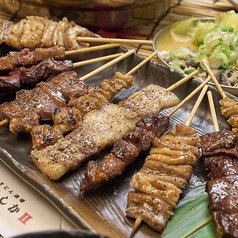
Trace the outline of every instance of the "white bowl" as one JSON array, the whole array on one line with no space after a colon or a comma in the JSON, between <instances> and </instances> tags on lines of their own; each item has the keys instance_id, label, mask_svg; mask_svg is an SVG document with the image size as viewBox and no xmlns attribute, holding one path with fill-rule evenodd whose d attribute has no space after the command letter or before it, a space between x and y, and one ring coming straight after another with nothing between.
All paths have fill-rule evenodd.
<instances>
[{"instance_id":1,"label":"white bowl","mask_svg":"<svg viewBox=\"0 0 238 238\"><path fill-rule=\"evenodd\" d=\"M169 25L160 30L155 36L153 40L153 47L154 51L157 51L158 41L169 34L170 28L171 28L173 24L172 24L170 25ZM238 87L228 86L220 84L223 90L227 92L236 96L238 96ZM176 71L177 71L176 69L172 68L172 66L165 61L161 56L160 54L157 54L157 56L161 62L162 64L166 65ZM214 18L196 18L195 20L194 18L194 23L199 20L200 21L210 21L216 19ZM184 42L183 42L181 46L183 46L188 47L188 43ZM209 82L209 84L215 86L215 84L211 82ZM165 49L163 49L166 51L169 51ZM201 80L201 81L203 80L199 79L197 80ZM186 75L185 73L184 75Z\"/></svg>"}]
</instances>

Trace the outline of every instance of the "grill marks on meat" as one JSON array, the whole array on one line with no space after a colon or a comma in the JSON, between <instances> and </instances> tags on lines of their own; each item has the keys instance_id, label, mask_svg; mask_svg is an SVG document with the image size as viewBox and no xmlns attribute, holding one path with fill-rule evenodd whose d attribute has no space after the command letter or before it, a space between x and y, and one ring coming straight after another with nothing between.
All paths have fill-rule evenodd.
<instances>
[{"instance_id":1,"label":"grill marks on meat","mask_svg":"<svg viewBox=\"0 0 238 238\"><path fill-rule=\"evenodd\" d=\"M209 181L207 183L206 190L209 195L209 208L213 216L217 234L219 238L225 236L234 237L238 237L238 161L237 163L238 155L237 143L238 137L238 133L233 132L231 131L223 130L219 132L207 133L201 137L202 145L202 149L205 168L208 173L208 177Z\"/></svg>"},{"instance_id":2,"label":"grill marks on meat","mask_svg":"<svg viewBox=\"0 0 238 238\"><path fill-rule=\"evenodd\" d=\"M34 65L35 65L39 62L45 60L49 58L52 58L56 60L60 60L64 58L65 56L65 49L62 47L52 47L50 48L37 48L33 51L29 51L31 50L27 48L25 48L19 52L15 51L9 52L9 54L5 56L0 58L0 71L9 70L13 70L18 67L23 66L28 67Z\"/></svg>"},{"instance_id":3,"label":"grill marks on meat","mask_svg":"<svg viewBox=\"0 0 238 238\"><path fill-rule=\"evenodd\" d=\"M104 104L108 102L118 93L124 88L130 88L134 83L133 76L127 76L120 74L122 73L117 72L114 79L112 81L107 79L102 82L99 87L95 87L89 86L87 89L87 93L80 97L75 96L80 96L77 92L77 87L73 87L76 89L70 91L71 95L66 95L63 88L60 88L60 90L63 94L65 98L69 99L74 102L77 102L77 107L61 107L56 109L52 117L54 125L49 132L48 130L48 134L52 139L50 140L42 140L43 135L40 135L35 129L30 132L33 139L33 149L42 149L50 144L54 144L60 137L57 136L59 131L62 135L68 132L72 131L81 126L84 114L94 109L98 109ZM50 79L48 80L51 84L56 85L62 82L55 77L52 80ZM73 86L73 81L70 85ZM50 136L50 132L53 134ZM43 133L44 129L41 130ZM71 105L76 105L68 103ZM47 142L44 144L43 142Z\"/></svg>"},{"instance_id":4,"label":"grill marks on meat","mask_svg":"<svg viewBox=\"0 0 238 238\"><path fill-rule=\"evenodd\" d=\"M156 136L158 137L162 135L167 129L169 124L169 118L165 116L162 117L157 115L152 116L142 117L140 121L136 123L136 128L126 134L123 139L118 140L115 144L110 154L105 157L102 163L98 164L94 161L90 161L87 165L85 177L80 186L80 191L83 192L87 190L94 189L100 186L105 182L114 178L119 175L124 171L125 167L135 161L139 154L143 153L148 150L154 137Z\"/></svg>"},{"instance_id":5,"label":"grill marks on meat","mask_svg":"<svg viewBox=\"0 0 238 238\"><path fill-rule=\"evenodd\" d=\"M54 74L58 74L65 71L71 70L73 67L73 62L70 60L63 60L57 61L52 58L48 58L39 63L39 64L31 66L30 68L22 67L18 68L8 74L10 79L13 75L18 77L21 84L26 84L33 85L41 81L45 80L50 76Z\"/></svg>"},{"instance_id":6,"label":"grill marks on meat","mask_svg":"<svg viewBox=\"0 0 238 238\"><path fill-rule=\"evenodd\" d=\"M71 99L68 104L68 106L74 107L78 109L82 114L83 115L87 113L92 110L100 108L103 104L107 103L117 94L124 88L128 89L129 88L134 85L134 83L133 76L127 76L122 74L118 72L117 71L114 78L112 81L107 79L106 79L97 87L89 86L87 94L79 98Z\"/></svg>"},{"instance_id":7,"label":"grill marks on meat","mask_svg":"<svg viewBox=\"0 0 238 238\"><path fill-rule=\"evenodd\" d=\"M176 125L178 126L159 138L153 139L153 146L150 151L150 155L146 159L144 164L140 171L133 176L130 185L135 191L130 191L128 195L128 205L126 211L127 216L137 219L139 217L155 230L159 232L162 232L166 225L169 218L173 214L172 210L178 200L181 193L182 193L181 189L189 182L191 174L193 170L191 165L195 163L199 156L199 152L200 140L195 130L188 126L184 125Z\"/></svg>"},{"instance_id":8,"label":"grill marks on meat","mask_svg":"<svg viewBox=\"0 0 238 238\"><path fill-rule=\"evenodd\" d=\"M37 151L35 150L31 152L32 159L38 168L49 177L52 179L57 180L70 170L78 168L81 164L90 160L95 159L100 152L107 147L113 145L116 141L120 139L129 131L135 128L137 122L142 114L146 115L144 104L152 105L148 107L147 114L148 115L152 114L151 108L155 108L154 104L158 104L157 100L151 101L151 96L162 95L161 96L161 100L165 102L160 104L155 113L158 115L159 111L167 107L175 106L179 101L177 97L163 88L155 85L150 85L143 90L142 94L143 96L147 90L152 92L147 94L150 95L147 99L147 103L145 96L141 102L138 92L134 102L129 96L128 100L133 104L137 104L137 111L129 111L129 106L125 107L114 104L105 104L98 110L93 110L85 115L81 126L53 145ZM162 89L164 91L159 93Z\"/></svg>"},{"instance_id":9,"label":"grill marks on meat","mask_svg":"<svg viewBox=\"0 0 238 238\"><path fill-rule=\"evenodd\" d=\"M80 80L77 76L76 72L72 71L69 71L56 76L56 79L52 79L47 82L42 82L38 84L34 89L30 90L22 90L16 93L16 97L14 101L4 103L0 105L0 120L8 119L10 123L10 129L13 133L18 134L23 131L28 132L31 127L35 125L39 125L39 120L43 121L46 120L52 120L52 115L57 107L65 107L67 102L65 98L69 99L70 98L79 95L84 94L87 90L88 85ZM33 116L34 120L28 119ZM59 79L66 79L62 81ZM38 117L38 123L36 118ZM72 91L70 90L74 87Z\"/></svg>"},{"instance_id":10,"label":"grill marks on meat","mask_svg":"<svg viewBox=\"0 0 238 238\"><path fill-rule=\"evenodd\" d=\"M0 42L4 42L14 48L20 49L25 48L50 47L55 46L64 47L68 50L71 50L89 46L88 44L76 41L76 37L84 36L88 37L93 35L87 29L80 26L76 24L73 21L69 22L65 16L61 21L56 22L45 17L33 16L29 16L25 18L16 23L6 20L3 21L1 28L2 34L0 34L1 37Z\"/></svg>"}]
</instances>

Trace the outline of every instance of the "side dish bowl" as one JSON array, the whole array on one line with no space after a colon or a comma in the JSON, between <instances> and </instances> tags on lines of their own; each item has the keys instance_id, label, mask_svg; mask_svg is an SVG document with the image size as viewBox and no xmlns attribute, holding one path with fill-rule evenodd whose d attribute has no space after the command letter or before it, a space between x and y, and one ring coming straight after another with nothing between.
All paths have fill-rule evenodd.
<instances>
[{"instance_id":1,"label":"side dish bowl","mask_svg":"<svg viewBox=\"0 0 238 238\"><path fill-rule=\"evenodd\" d=\"M169 52L174 49L184 46L182 47L191 47L192 50L195 47L187 42L173 42L172 36L170 34L170 30L173 24L172 24L165 27L158 32L155 36L153 40L153 50L159 52L157 56L161 62L161 64L165 65L176 71L165 59L164 54L165 56L165 52ZM227 86L222 84L220 84L223 90L227 92L236 96L238 96L238 87L231 86ZM194 25L197 21L213 21L216 19L214 18L195 18L193 22ZM212 82L210 82L208 83L214 86L216 85ZM179 72L182 74L186 75L185 73ZM176 46L177 43L177 47Z\"/></svg>"}]
</instances>

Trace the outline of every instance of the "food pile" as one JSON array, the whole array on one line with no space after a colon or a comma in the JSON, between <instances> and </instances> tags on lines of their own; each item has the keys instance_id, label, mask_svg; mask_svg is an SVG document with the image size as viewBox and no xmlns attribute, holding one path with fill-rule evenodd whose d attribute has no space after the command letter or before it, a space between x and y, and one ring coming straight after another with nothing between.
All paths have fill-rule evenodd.
<instances>
[{"instance_id":1,"label":"food pile","mask_svg":"<svg viewBox=\"0 0 238 238\"><path fill-rule=\"evenodd\" d=\"M199 72L197 78L205 80L208 75L200 61L205 60L213 72L219 83L225 85L238 87L238 74L237 70L238 66L238 36L237 34L238 26L237 22L238 16L234 11L231 11L226 13L222 13L219 17L214 20L209 20L205 21L201 20L194 21L193 17L187 20L173 24L170 30L170 33L175 41L191 42L197 46L197 50L193 50L189 47L184 46L173 50L168 53L166 58L163 52L162 58L176 70L186 73L190 73L198 68Z\"/></svg>"}]
</instances>

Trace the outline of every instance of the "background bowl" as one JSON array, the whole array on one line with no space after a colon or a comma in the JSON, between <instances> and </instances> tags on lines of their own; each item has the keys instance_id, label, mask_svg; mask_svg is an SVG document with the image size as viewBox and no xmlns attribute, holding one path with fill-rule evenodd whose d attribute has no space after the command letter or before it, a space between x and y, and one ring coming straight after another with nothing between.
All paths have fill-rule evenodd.
<instances>
[{"instance_id":1,"label":"background bowl","mask_svg":"<svg viewBox=\"0 0 238 238\"><path fill-rule=\"evenodd\" d=\"M159 47L160 41L165 37L169 38L169 32L172 26L172 25L173 24L169 25L160 30L155 36L153 40L153 47L154 51L157 51ZM232 94L236 96L238 96L238 87L228 86L220 84L223 90ZM157 55L162 64L163 64L171 68L176 71L174 68L163 59L160 53L157 54ZM196 23L196 21L210 21L216 19L214 18L196 18L193 23ZM189 46L188 43L184 42L180 43L180 45L183 46L187 47ZM208 83L214 86L215 86L215 84L211 82ZM167 51L166 47L165 49L164 47L164 51ZM186 75L185 73L184 75Z\"/></svg>"},{"instance_id":2,"label":"background bowl","mask_svg":"<svg viewBox=\"0 0 238 238\"><path fill-rule=\"evenodd\" d=\"M15 18L16 21L30 15L44 16L56 20L65 17L76 22L76 23L89 29L90 30L95 32L100 29L107 31L117 31L123 28L132 27L140 24L144 24L151 20L159 19L168 9L170 5L170 0L120 0L67 0L43 0L21 1L9 0L0 6L0 18L9 19Z\"/></svg>"}]
</instances>

